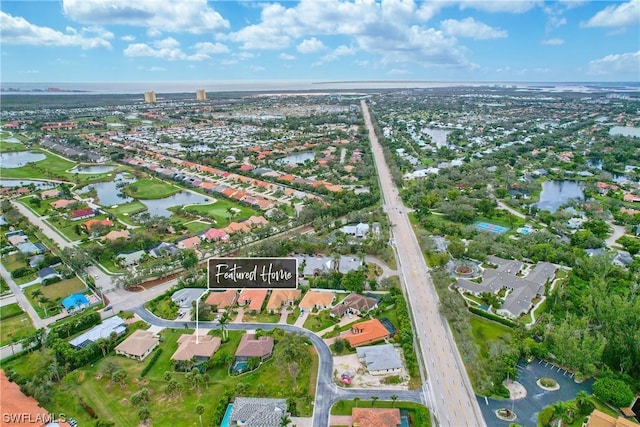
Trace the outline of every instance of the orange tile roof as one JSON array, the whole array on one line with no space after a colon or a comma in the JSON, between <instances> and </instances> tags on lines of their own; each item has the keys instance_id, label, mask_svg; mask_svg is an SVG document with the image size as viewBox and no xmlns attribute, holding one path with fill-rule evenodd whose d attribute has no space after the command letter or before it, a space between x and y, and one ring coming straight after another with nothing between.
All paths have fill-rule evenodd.
<instances>
[{"instance_id":1,"label":"orange tile roof","mask_svg":"<svg viewBox=\"0 0 640 427\"><path fill-rule=\"evenodd\" d=\"M4 371L0 369L0 405L3 414L13 415L21 417L11 420L11 426L23 427L27 426L34 427L41 427L52 420L49 418L48 411L40 407L35 399L27 396L21 392L19 387L16 383L10 382ZM5 419L1 425L5 425Z\"/></svg>"},{"instance_id":2,"label":"orange tile roof","mask_svg":"<svg viewBox=\"0 0 640 427\"><path fill-rule=\"evenodd\" d=\"M268 289L243 289L238 297L238 304L246 304L246 301L250 301L246 308L250 310L260 311L263 303L266 298Z\"/></svg>"},{"instance_id":3,"label":"orange tile roof","mask_svg":"<svg viewBox=\"0 0 640 427\"><path fill-rule=\"evenodd\" d=\"M234 289L228 289L221 292L214 291L209 295L205 301L205 304L210 305L214 305L218 307L218 309L225 308L231 306L235 303L237 295L237 291Z\"/></svg>"},{"instance_id":4,"label":"orange tile roof","mask_svg":"<svg viewBox=\"0 0 640 427\"><path fill-rule=\"evenodd\" d=\"M297 300L301 295L301 289L274 289L272 291L266 307L267 310L275 310L280 309L284 302L293 301Z\"/></svg>"},{"instance_id":5,"label":"orange tile roof","mask_svg":"<svg viewBox=\"0 0 640 427\"><path fill-rule=\"evenodd\" d=\"M96 219L92 219L85 222L83 224L87 231L90 231L92 227L96 225L100 225L108 227L113 226L113 222L109 219L108 218L100 220Z\"/></svg>"},{"instance_id":6,"label":"orange tile roof","mask_svg":"<svg viewBox=\"0 0 640 427\"><path fill-rule=\"evenodd\" d=\"M389 332L381 322L377 319L373 319L362 322L353 325L350 331L344 332L343 336L350 344L353 347L374 342L379 341L390 336Z\"/></svg>"},{"instance_id":7,"label":"orange tile roof","mask_svg":"<svg viewBox=\"0 0 640 427\"><path fill-rule=\"evenodd\" d=\"M310 310L317 306L324 307L330 306L335 298L335 294L331 292L324 292L309 290L305 295L299 305L300 309Z\"/></svg>"},{"instance_id":8,"label":"orange tile roof","mask_svg":"<svg viewBox=\"0 0 640 427\"><path fill-rule=\"evenodd\" d=\"M352 408L352 422L354 427L395 427L400 426L401 422L400 411L398 408Z\"/></svg>"}]
</instances>

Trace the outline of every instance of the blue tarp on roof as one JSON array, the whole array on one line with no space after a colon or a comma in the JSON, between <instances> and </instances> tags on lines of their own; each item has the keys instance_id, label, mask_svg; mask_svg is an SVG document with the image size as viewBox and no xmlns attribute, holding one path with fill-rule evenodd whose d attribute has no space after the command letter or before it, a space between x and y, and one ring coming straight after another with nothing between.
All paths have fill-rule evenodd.
<instances>
[{"instance_id":1,"label":"blue tarp on roof","mask_svg":"<svg viewBox=\"0 0 640 427\"><path fill-rule=\"evenodd\" d=\"M84 306L88 306L89 302L87 298L82 294L78 293L79 294L73 294L69 296L62 300L62 304L65 308L67 310L73 309L77 309Z\"/></svg>"}]
</instances>

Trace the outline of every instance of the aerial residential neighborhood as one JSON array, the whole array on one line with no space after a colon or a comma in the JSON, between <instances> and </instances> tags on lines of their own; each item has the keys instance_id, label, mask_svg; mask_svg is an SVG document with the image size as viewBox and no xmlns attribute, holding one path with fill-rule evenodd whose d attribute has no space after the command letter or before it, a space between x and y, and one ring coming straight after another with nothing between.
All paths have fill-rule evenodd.
<instances>
[{"instance_id":1,"label":"aerial residential neighborhood","mask_svg":"<svg viewBox=\"0 0 640 427\"><path fill-rule=\"evenodd\" d=\"M434 427L632 427L640 424L640 99L638 0L534 2L295 1L282 3L190 0L118 2L56 1L2 2L2 66L0 120L0 425L49 427Z\"/></svg>"}]
</instances>

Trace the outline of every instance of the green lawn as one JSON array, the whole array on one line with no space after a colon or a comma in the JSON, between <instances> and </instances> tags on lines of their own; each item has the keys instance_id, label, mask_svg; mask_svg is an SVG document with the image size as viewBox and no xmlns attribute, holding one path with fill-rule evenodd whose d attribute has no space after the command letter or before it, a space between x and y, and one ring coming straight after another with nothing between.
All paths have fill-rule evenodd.
<instances>
[{"instance_id":1,"label":"green lawn","mask_svg":"<svg viewBox=\"0 0 640 427\"><path fill-rule=\"evenodd\" d=\"M19 259L19 256L16 254L12 254L10 255L6 255L2 257L2 263L9 272L12 272L17 269L25 267L26 265L25 261Z\"/></svg>"},{"instance_id":2,"label":"green lawn","mask_svg":"<svg viewBox=\"0 0 640 427\"><path fill-rule=\"evenodd\" d=\"M66 173L66 170L73 168L76 163L48 153L35 149L34 152L40 152L46 155L46 158L41 161L28 164L22 167L16 168L0 168L0 175L4 178L54 178L72 181L73 174Z\"/></svg>"},{"instance_id":3,"label":"green lawn","mask_svg":"<svg viewBox=\"0 0 640 427\"><path fill-rule=\"evenodd\" d=\"M304 328L314 332L317 332L336 325L336 323L333 318L331 318L329 314L329 310L323 310L316 314L310 314L305 321L303 326Z\"/></svg>"},{"instance_id":4,"label":"green lawn","mask_svg":"<svg viewBox=\"0 0 640 427\"><path fill-rule=\"evenodd\" d=\"M38 277L36 272L35 271L31 273L21 277L14 279L14 282L18 285L22 285L33 281Z\"/></svg>"},{"instance_id":5,"label":"green lawn","mask_svg":"<svg viewBox=\"0 0 640 427\"><path fill-rule=\"evenodd\" d=\"M115 208L107 208L108 211L118 216L128 216L144 211L148 209L146 205L139 201L135 201L119 205Z\"/></svg>"},{"instance_id":6,"label":"green lawn","mask_svg":"<svg viewBox=\"0 0 640 427\"><path fill-rule=\"evenodd\" d=\"M431 427L431 422L429 410L424 406L414 402L392 401L382 401L360 400L356 402L352 400L343 400L337 402L331 407L331 415L351 415L353 407L364 408L396 408L408 410L411 422L410 424L414 426L427 427Z\"/></svg>"},{"instance_id":7,"label":"green lawn","mask_svg":"<svg viewBox=\"0 0 640 427\"><path fill-rule=\"evenodd\" d=\"M243 316L243 323L277 323L280 318L280 313L272 314L265 312L254 314L245 312Z\"/></svg>"},{"instance_id":8,"label":"green lawn","mask_svg":"<svg viewBox=\"0 0 640 427\"><path fill-rule=\"evenodd\" d=\"M21 143L8 142L3 139L1 140L0 141L0 152L10 152L21 151L25 150L25 146Z\"/></svg>"},{"instance_id":9,"label":"green lawn","mask_svg":"<svg viewBox=\"0 0 640 427\"><path fill-rule=\"evenodd\" d=\"M42 216L46 215L47 211L53 210L50 204L54 201L59 199L41 200L38 195L28 195L17 200L29 209L37 214L37 215Z\"/></svg>"},{"instance_id":10,"label":"green lawn","mask_svg":"<svg viewBox=\"0 0 640 427\"><path fill-rule=\"evenodd\" d=\"M26 336L34 332L35 329L28 315L24 313L17 303L7 305L0 308L0 316L1 320L0 335L0 347L11 343L12 339L17 340Z\"/></svg>"},{"instance_id":11,"label":"green lawn","mask_svg":"<svg viewBox=\"0 0 640 427\"><path fill-rule=\"evenodd\" d=\"M182 190L178 187L158 179L148 178L143 178L134 183L128 185L123 189L124 193L134 198L141 199L161 199L176 194Z\"/></svg>"},{"instance_id":12,"label":"green lawn","mask_svg":"<svg viewBox=\"0 0 640 427\"><path fill-rule=\"evenodd\" d=\"M87 289L83 282L81 282L79 278L75 277L70 279L65 280L47 286L37 285L30 286L24 290L25 295L41 318L45 318L45 310L41 307L42 305L33 295L37 290L41 291L44 296L51 301L47 305L47 310L46 315L51 316L57 314L60 308L60 304L57 301L77 292L82 292Z\"/></svg>"},{"instance_id":13,"label":"green lawn","mask_svg":"<svg viewBox=\"0 0 640 427\"><path fill-rule=\"evenodd\" d=\"M476 343L484 354L486 354L488 345L488 341L497 340L508 334L512 334L512 330L506 326L475 315L470 315L470 323L472 328L472 332Z\"/></svg>"},{"instance_id":14,"label":"green lawn","mask_svg":"<svg viewBox=\"0 0 640 427\"><path fill-rule=\"evenodd\" d=\"M204 216L215 220L218 228L227 226L230 221L230 213L228 209L234 208L240 210L240 212L233 215L233 220L243 218L247 218L258 213L254 209L223 199L219 199L213 203L187 206L185 209L188 213Z\"/></svg>"},{"instance_id":15,"label":"green lawn","mask_svg":"<svg viewBox=\"0 0 640 427\"><path fill-rule=\"evenodd\" d=\"M199 222L197 221L192 221L194 222L185 223L184 225L191 233L196 234L203 232L207 230L212 227L212 224Z\"/></svg>"},{"instance_id":16,"label":"green lawn","mask_svg":"<svg viewBox=\"0 0 640 427\"><path fill-rule=\"evenodd\" d=\"M83 221L72 221L61 215L59 215L45 220L50 226L60 234L70 241L74 241L79 240L83 237L79 232Z\"/></svg>"}]
</instances>

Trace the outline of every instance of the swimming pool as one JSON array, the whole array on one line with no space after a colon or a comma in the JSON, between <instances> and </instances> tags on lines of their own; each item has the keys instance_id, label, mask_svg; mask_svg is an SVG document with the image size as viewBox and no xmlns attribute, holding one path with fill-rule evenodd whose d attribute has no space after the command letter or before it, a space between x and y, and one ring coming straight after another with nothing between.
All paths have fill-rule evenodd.
<instances>
[{"instance_id":1,"label":"swimming pool","mask_svg":"<svg viewBox=\"0 0 640 427\"><path fill-rule=\"evenodd\" d=\"M240 362L235 362L233 366L232 367L232 371L235 372L242 372L246 370L248 366L248 363L244 361L238 361Z\"/></svg>"},{"instance_id":2,"label":"swimming pool","mask_svg":"<svg viewBox=\"0 0 640 427\"><path fill-rule=\"evenodd\" d=\"M227 407L227 408L222 421L220 427L229 427L229 421L231 413L233 409L233 404L230 403Z\"/></svg>"}]
</instances>

